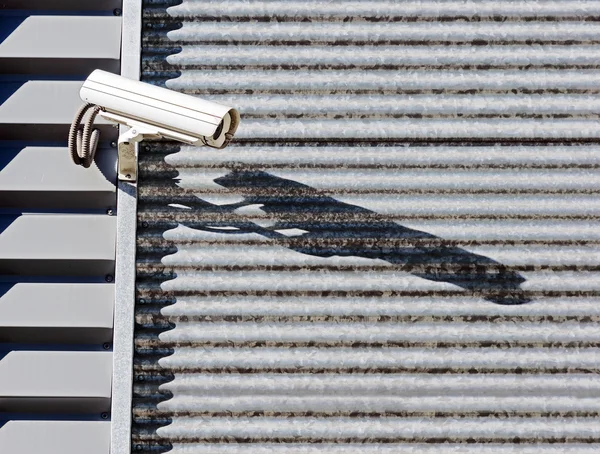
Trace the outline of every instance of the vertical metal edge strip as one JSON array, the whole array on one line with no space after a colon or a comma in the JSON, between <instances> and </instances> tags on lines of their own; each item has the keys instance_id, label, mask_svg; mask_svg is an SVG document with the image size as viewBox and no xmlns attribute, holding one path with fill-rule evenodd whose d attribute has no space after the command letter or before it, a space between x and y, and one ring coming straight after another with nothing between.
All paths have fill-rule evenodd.
<instances>
[{"instance_id":1,"label":"vertical metal edge strip","mask_svg":"<svg viewBox=\"0 0 600 454\"><path fill-rule=\"evenodd\" d=\"M112 401L111 406L111 454L129 454L131 450L133 360L134 348L133 344L134 330L136 231L137 201L137 184L128 182L118 181L117 206L117 236L115 288ZM142 2L139 0L123 0L121 63L121 75L134 80L140 80ZM124 133L124 128L120 127L120 133ZM136 154L138 147L136 142Z\"/></svg>"}]
</instances>

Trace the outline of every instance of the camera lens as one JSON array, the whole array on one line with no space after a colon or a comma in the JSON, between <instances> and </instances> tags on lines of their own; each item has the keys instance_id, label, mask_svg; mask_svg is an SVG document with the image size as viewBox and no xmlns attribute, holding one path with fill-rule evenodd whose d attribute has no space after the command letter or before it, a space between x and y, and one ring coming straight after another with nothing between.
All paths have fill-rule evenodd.
<instances>
[{"instance_id":1,"label":"camera lens","mask_svg":"<svg viewBox=\"0 0 600 454\"><path fill-rule=\"evenodd\" d=\"M218 126L213 136L211 137L216 141L221 134L223 130L224 124L223 119Z\"/></svg>"}]
</instances>

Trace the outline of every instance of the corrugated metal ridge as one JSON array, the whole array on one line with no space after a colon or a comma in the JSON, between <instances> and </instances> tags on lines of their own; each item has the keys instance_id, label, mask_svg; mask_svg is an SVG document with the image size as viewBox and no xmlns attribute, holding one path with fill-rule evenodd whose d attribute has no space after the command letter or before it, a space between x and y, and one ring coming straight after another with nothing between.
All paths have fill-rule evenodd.
<instances>
[{"instance_id":1,"label":"corrugated metal ridge","mask_svg":"<svg viewBox=\"0 0 600 454\"><path fill-rule=\"evenodd\" d=\"M142 80L241 108L242 121L236 140L226 150L199 149L166 142L144 145L140 155L132 448L137 452L214 453L411 452L595 452L600 445L596 375L600 364L598 258L598 124L596 108L599 2L465 1L354 2L176 1L147 0L144 4Z\"/></svg>"}]
</instances>

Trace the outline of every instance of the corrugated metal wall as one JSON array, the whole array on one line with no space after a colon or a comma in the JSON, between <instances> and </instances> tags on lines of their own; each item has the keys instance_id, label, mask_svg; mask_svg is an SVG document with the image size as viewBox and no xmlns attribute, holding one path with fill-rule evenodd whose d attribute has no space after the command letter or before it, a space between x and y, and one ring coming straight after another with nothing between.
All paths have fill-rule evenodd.
<instances>
[{"instance_id":1,"label":"corrugated metal wall","mask_svg":"<svg viewBox=\"0 0 600 454\"><path fill-rule=\"evenodd\" d=\"M599 181L600 1L334 1L184 1L180 4L147 0L144 12L143 80L241 108L242 121L236 141L225 150L198 149L167 143L144 145L140 160L133 449L185 453L387 453L398 452L591 453L600 450L600 380Z\"/></svg>"},{"instance_id":2,"label":"corrugated metal wall","mask_svg":"<svg viewBox=\"0 0 600 454\"><path fill-rule=\"evenodd\" d=\"M110 449L110 423L116 218L116 150L109 145L116 137L116 130L103 123L99 125L101 141L95 164L89 169L72 165L67 148L67 134L74 115L81 103L78 94L82 82L95 67L118 73L120 65L121 29L120 0L52 0L2 0L0 4L0 453L5 454L108 454Z\"/></svg>"}]
</instances>

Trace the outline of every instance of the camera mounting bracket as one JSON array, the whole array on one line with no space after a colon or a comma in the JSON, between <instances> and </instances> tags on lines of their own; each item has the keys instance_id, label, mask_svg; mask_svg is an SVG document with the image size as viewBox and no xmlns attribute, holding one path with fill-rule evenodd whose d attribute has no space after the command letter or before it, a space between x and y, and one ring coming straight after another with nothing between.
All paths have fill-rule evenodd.
<instances>
[{"instance_id":1,"label":"camera mounting bracket","mask_svg":"<svg viewBox=\"0 0 600 454\"><path fill-rule=\"evenodd\" d=\"M191 136L164 128L133 120L110 112L103 111L99 114L104 118L110 121L127 125L131 128L120 135L117 142L118 150L118 179L124 181L135 182L137 179L137 155L136 144L146 139L154 139L167 138L190 144L195 144L198 140Z\"/></svg>"},{"instance_id":2,"label":"camera mounting bracket","mask_svg":"<svg viewBox=\"0 0 600 454\"><path fill-rule=\"evenodd\" d=\"M135 144L140 142L145 139L157 139L162 136L155 129L145 128L141 126L132 126L129 130L119 136L118 141L118 179L124 181L128 181L132 182L137 180L137 156Z\"/></svg>"}]
</instances>

